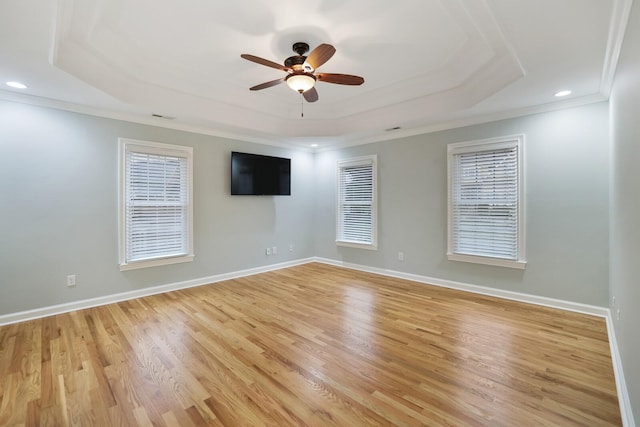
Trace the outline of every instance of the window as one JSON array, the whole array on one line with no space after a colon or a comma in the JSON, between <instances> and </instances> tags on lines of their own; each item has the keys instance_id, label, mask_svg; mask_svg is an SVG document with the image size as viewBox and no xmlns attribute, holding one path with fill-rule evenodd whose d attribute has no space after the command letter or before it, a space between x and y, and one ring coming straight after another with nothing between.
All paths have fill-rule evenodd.
<instances>
[{"instance_id":1,"label":"window","mask_svg":"<svg viewBox=\"0 0 640 427\"><path fill-rule=\"evenodd\" d=\"M120 239L120 270L126 270L182 262L193 261L192 194L192 148L172 145L125 139L120 138L119 142L120 146L120 215L119 219Z\"/></svg>"},{"instance_id":2,"label":"window","mask_svg":"<svg viewBox=\"0 0 640 427\"><path fill-rule=\"evenodd\" d=\"M376 180L377 156L373 155L351 159L337 161L337 234L336 243L341 246L346 246L370 249L377 249L377 213Z\"/></svg>"},{"instance_id":3,"label":"window","mask_svg":"<svg viewBox=\"0 0 640 427\"><path fill-rule=\"evenodd\" d=\"M487 140L449 144L448 153L449 193L448 198L448 259L453 260L524 269L526 264L524 250L523 159L524 134Z\"/></svg>"}]
</instances>

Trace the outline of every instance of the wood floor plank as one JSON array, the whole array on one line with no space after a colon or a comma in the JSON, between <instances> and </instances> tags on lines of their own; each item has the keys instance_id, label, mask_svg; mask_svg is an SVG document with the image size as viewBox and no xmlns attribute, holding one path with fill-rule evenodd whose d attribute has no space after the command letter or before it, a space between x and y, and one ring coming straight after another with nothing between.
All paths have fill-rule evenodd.
<instances>
[{"instance_id":1,"label":"wood floor plank","mask_svg":"<svg viewBox=\"0 0 640 427\"><path fill-rule=\"evenodd\" d=\"M299 426L462 426L579 425L620 426L621 422L605 321L597 317L459 291L315 263L26 322L0 327L0 426L10 425Z\"/></svg>"}]
</instances>

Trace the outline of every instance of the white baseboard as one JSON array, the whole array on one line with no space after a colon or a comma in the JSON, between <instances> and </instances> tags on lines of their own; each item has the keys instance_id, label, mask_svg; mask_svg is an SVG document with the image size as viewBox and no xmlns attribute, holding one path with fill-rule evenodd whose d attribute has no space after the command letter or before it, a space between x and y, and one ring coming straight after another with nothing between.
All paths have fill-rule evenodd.
<instances>
[{"instance_id":1,"label":"white baseboard","mask_svg":"<svg viewBox=\"0 0 640 427\"><path fill-rule=\"evenodd\" d=\"M391 270L355 264L318 257L313 257L221 274L120 293L14 313L0 315L0 326L44 317L136 298L228 280L281 269L313 262L317 262L362 271L409 280L417 282L512 300L577 312L608 318L610 314L608 308L589 305L544 297L481 286Z\"/></svg>"},{"instance_id":2,"label":"white baseboard","mask_svg":"<svg viewBox=\"0 0 640 427\"><path fill-rule=\"evenodd\" d=\"M25 311L3 315L0 315L0 326L20 322L36 319L49 316L113 303L182 289L204 285L231 279L253 275L265 272L272 271L312 262L313 258L307 258L292 261L221 274L147 288L82 300Z\"/></svg>"},{"instance_id":3,"label":"white baseboard","mask_svg":"<svg viewBox=\"0 0 640 427\"><path fill-rule=\"evenodd\" d=\"M404 279L431 285L459 290L511 300L587 314L606 318L608 314L607 308L545 297L481 286L425 276L385 269L355 264L318 257L313 257L314 261L341 267L378 274L386 276Z\"/></svg>"},{"instance_id":4,"label":"white baseboard","mask_svg":"<svg viewBox=\"0 0 640 427\"><path fill-rule=\"evenodd\" d=\"M633 415L632 408L625 379L623 372L623 368L616 337L611 312L608 308L608 314L606 320L614 373L616 381L617 392L623 425L623 427L634 427L636 426Z\"/></svg>"}]
</instances>

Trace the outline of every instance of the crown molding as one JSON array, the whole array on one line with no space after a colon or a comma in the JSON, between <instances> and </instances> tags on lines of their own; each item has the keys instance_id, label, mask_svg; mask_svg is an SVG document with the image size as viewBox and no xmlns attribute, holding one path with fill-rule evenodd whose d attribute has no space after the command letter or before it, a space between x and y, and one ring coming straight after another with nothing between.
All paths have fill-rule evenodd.
<instances>
[{"instance_id":1,"label":"crown molding","mask_svg":"<svg viewBox=\"0 0 640 427\"><path fill-rule=\"evenodd\" d=\"M214 129L208 127L191 125L174 122L161 118L149 117L133 113L113 111L108 109L86 106L53 99L17 93L5 90L0 90L0 100L65 111L145 125L217 137L291 149L295 149L299 151L313 151L303 146L286 143L281 139L255 136L240 132L227 132Z\"/></svg>"},{"instance_id":2,"label":"crown molding","mask_svg":"<svg viewBox=\"0 0 640 427\"><path fill-rule=\"evenodd\" d=\"M541 105L494 113L476 115L471 117L443 122L434 123L426 126L366 136L356 135L347 135L335 137L305 137L301 138L271 137L259 137L239 132L226 132L202 126L197 126L178 123L159 118L148 117L132 113L120 112L24 94L20 94L10 91L0 90L0 100L13 102L89 115L164 128L229 139L237 140L307 152L321 152L374 143L399 139L479 124L576 107L609 100L600 93ZM312 149L310 144L316 142L323 145Z\"/></svg>"},{"instance_id":3,"label":"crown molding","mask_svg":"<svg viewBox=\"0 0 640 427\"><path fill-rule=\"evenodd\" d=\"M609 32L600 86L600 92L602 96L608 99L610 94L625 34L630 15L633 0L614 0L614 3L609 28Z\"/></svg>"},{"instance_id":4,"label":"crown molding","mask_svg":"<svg viewBox=\"0 0 640 427\"><path fill-rule=\"evenodd\" d=\"M316 148L316 152L330 151L355 146L406 138L418 135L427 134L474 125L494 122L509 119L531 115L578 107L595 103L607 101L608 98L599 93L535 106L500 112L485 114L481 114L471 117L436 123L423 127L394 131L384 134L371 135L357 139L342 139L331 145Z\"/></svg>"}]
</instances>

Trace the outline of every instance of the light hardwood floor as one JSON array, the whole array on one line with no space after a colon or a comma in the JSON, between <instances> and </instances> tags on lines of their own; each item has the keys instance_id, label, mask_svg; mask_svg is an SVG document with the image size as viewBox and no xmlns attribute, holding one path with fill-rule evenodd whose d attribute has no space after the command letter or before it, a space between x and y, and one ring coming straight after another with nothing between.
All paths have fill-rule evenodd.
<instances>
[{"instance_id":1,"label":"light hardwood floor","mask_svg":"<svg viewBox=\"0 0 640 427\"><path fill-rule=\"evenodd\" d=\"M308 426L415 425L492 426L563 425L601 426L621 424L605 322L600 318L456 291L314 263L219 283L0 327L0 425L141 425Z\"/></svg>"}]
</instances>

